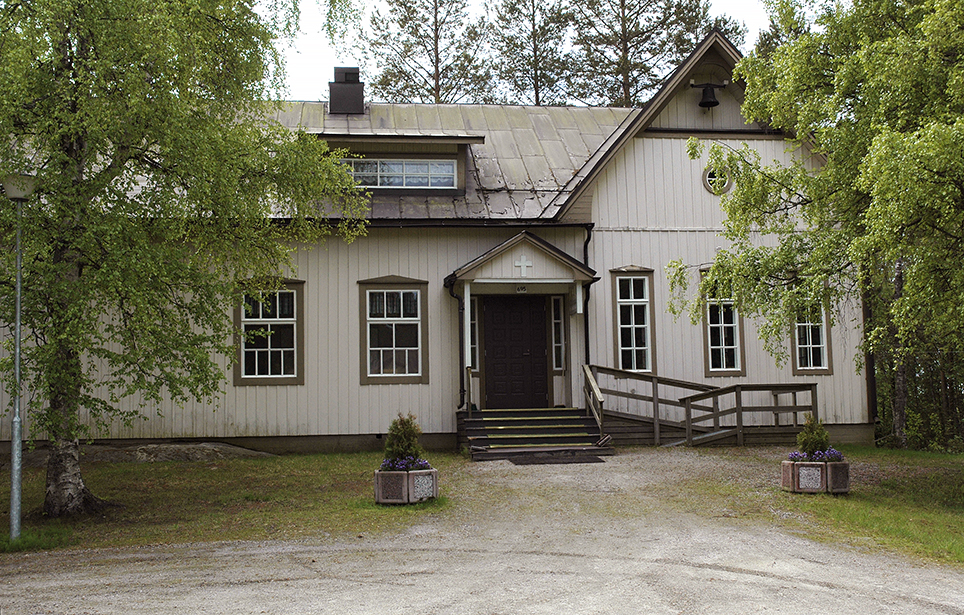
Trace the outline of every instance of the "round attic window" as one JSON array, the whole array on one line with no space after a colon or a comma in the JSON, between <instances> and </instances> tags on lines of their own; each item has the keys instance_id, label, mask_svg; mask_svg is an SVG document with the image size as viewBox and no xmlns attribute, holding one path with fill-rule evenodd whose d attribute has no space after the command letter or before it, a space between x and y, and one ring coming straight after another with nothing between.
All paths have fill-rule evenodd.
<instances>
[{"instance_id":1,"label":"round attic window","mask_svg":"<svg viewBox=\"0 0 964 615\"><path fill-rule=\"evenodd\" d=\"M727 173L718 171L709 167L704 170L702 177L702 181L705 189L714 194L723 194L729 191L733 187L733 182Z\"/></svg>"}]
</instances>

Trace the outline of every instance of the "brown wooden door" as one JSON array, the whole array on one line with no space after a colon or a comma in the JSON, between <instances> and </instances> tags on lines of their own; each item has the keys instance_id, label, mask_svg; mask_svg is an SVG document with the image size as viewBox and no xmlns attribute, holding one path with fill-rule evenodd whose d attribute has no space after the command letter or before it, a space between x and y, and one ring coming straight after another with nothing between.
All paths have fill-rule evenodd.
<instances>
[{"instance_id":1,"label":"brown wooden door","mask_svg":"<svg viewBox=\"0 0 964 615\"><path fill-rule=\"evenodd\" d=\"M483 366L485 382L485 408L545 408L549 406L548 363L546 309L546 301L542 296L484 296L483 305L484 353Z\"/></svg>"}]
</instances>

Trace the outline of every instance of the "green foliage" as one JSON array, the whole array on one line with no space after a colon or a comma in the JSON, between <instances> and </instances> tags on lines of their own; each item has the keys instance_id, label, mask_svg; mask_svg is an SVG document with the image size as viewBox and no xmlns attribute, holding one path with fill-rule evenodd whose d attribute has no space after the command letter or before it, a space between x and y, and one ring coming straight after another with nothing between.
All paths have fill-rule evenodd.
<instances>
[{"instance_id":1,"label":"green foliage","mask_svg":"<svg viewBox=\"0 0 964 615\"><path fill-rule=\"evenodd\" d=\"M675 69L695 48L697 43L715 28L720 30L738 45L742 43L745 29L730 17L709 18L709 2L702 0L682 0L675 2L664 2L660 0L632 0L621 2L610 0L588 0L571 4L575 19L575 50L570 59L569 89L570 97L585 103L625 107L642 107L671 70Z\"/></svg>"},{"instance_id":2,"label":"green foliage","mask_svg":"<svg viewBox=\"0 0 964 615\"><path fill-rule=\"evenodd\" d=\"M721 198L726 217L724 235L732 244L720 253L703 283L730 282L742 313L762 319L761 333L776 358L782 359L795 315L805 308L863 302L866 349L874 352L885 381L903 371L888 400L898 443L906 439L905 405L912 414L915 392L902 384L913 379L912 366L964 351L964 222L964 34L964 3L959 0L896 1L861 0L841 4L777 0L771 6L771 31L739 65L735 75L747 83L743 116L789 135L796 150L793 163L766 162L750 149L712 145L709 164L729 171L736 188ZM678 267L672 273L678 296L686 296L687 278ZM945 410L942 431L960 431L962 425ZM930 406L943 393L934 387L921 396ZM685 299L675 304L699 312L700 299ZM954 372L949 362L928 377Z\"/></svg>"},{"instance_id":3,"label":"green foliage","mask_svg":"<svg viewBox=\"0 0 964 615\"><path fill-rule=\"evenodd\" d=\"M422 433L415 416L410 413L403 416L400 412L390 425L385 442L385 458L392 460L402 459L411 457L417 459L423 457L424 453L419 443L419 438Z\"/></svg>"},{"instance_id":4,"label":"green foliage","mask_svg":"<svg viewBox=\"0 0 964 615\"><path fill-rule=\"evenodd\" d=\"M94 435L100 425L137 420L143 403L217 398L225 372L212 357L233 354L232 310L246 291L275 289L291 271L292 246L314 243L335 232L349 240L362 232L365 201L340 162L343 153L330 150L314 136L291 132L271 120L279 108L263 101L274 98L282 79L272 41L296 28L297 7L293 0L274 0L266 18L244 0L200 0L188 3L145 0L41 0L5 5L0 12L0 90L0 129L7 137L0 146L0 174L29 173L38 177L38 191L24 207L24 381L32 395L29 409L33 433L69 445L75 438ZM14 215L8 207L0 208L0 240L8 248L0 258L0 321L13 322ZM136 396L132 404L116 403L127 396Z\"/></svg>"},{"instance_id":5,"label":"green foliage","mask_svg":"<svg viewBox=\"0 0 964 615\"><path fill-rule=\"evenodd\" d=\"M372 57L381 71L368 81L375 95L389 102L435 103L488 102L491 97L491 71L485 51L485 44L491 28L484 18L469 20L466 0L387 0L388 10L386 15L377 7L372 13L368 31L362 33L358 50L363 55Z\"/></svg>"},{"instance_id":6,"label":"green foliage","mask_svg":"<svg viewBox=\"0 0 964 615\"><path fill-rule=\"evenodd\" d=\"M499 78L508 88L508 101L514 103L541 105L566 104L565 76L569 67L565 51L572 22L572 12L563 0L502 0L495 6L494 25L491 38L493 50L498 60L495 64Z\"/></svg>"},{"instance_id":7,"label":"green foliage","mask_svg":"<svg viewBox=\"0 0 964 615\"><path fill-rule=\"evenodd\" d=\"M808 416L801 432L797 434L797 442L800 452L804 453L811 458L816 451L824 451L830 448L830 439L829 434L821 421L811 413Z\"/></svg>"},{"instance_id":8,"label":"green foliage","mask_svg":"<svg viewBox=\"0 0 964 615\"><path fill-rule=\"evenodd\" d=\"M964 367L953 352L933 351L909 356L904 359L907 377L907 411L906 446L913 449L955 452L963 452L958 443L964 441L964 389L961 385L964 380ZM878 443L885 446L895 446L892 406L895 393L895 368L893 355L887 353L877 353L877 389L880 411L880 420L876 427Z\"/></svg>"}]
</instances>

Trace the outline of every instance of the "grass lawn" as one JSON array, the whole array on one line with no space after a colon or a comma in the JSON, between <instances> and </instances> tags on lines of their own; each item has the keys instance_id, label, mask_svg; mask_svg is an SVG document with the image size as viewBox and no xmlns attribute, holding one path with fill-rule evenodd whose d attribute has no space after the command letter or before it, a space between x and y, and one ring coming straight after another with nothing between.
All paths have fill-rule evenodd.
<instances>
[{"instance_id":1,"label":"grass lawn","mask_svg":"<svg viewBox=\"0 0 964 615\"><path fill-rule=\"evenodd\" d=\"M336 539L401 530L428 516L452 514L460 508L472 507L473 498L505 497L496 485L480 485L469 470L471 462L455 453L430 453L430 460L441 472L441 498L414 506L375 506L371 476L383 455L370 453L289 456L209 462L91 463L84 468L86 482L94 494L119 504L98 517L72 521L48 521L38 514L43 495L44 469L27 468L23 477L23 538L12 548L8 541L9 487L0 487L0 550L36 550L63 547L114 547L227 540ZM779 490L779 467L772 451L745 449L699 449L693 455L718 456L725 471L712 479L705 474L652 489L643 495L665 505L707 517L728 517L772 524L822 540L841 541L864 548L881 549L933 561L964 565L964 456L843 447L851 467L852 492L845 496L791 494ZM9 471L0 472L0 485L9 486ZM608 515L603 508L593 514Z\"/></svg>"},{"instance_id":2,"label":"grass lawn","mask_svg":"<svg viewBox=\"0 0 964 615\"><path fill-rule=\"evenodd\" d=\"M790 508L804 514L824 529L837 532L857 544L870 542L908 554L964 565L964 456L867 448L844 449L851 462L852 492L846 497L795 497L791 494L783 494Z\"/></svg>"},{"instance_id":3,"label":"grass lawn","mask_svg":"<svg viewBox=\"0 0 964 615\"><path fill-rule=\"evenodd\" d=\"M851 491L848 495L798 494L780 491L778 484L755 485L736 479L720 482L700 478L690 483L687 495L679 498L692 512L705 505L723 505L736 517L777 519L787 529L819 540L844 542L860 547L886 550L928 560L964 566L964 456L866 447L839 446L851 465ZM718 455L727 459L736 456L745 462L772 465L775 461L755 454L752 449L705 449L705 454Z\"/></svg>"},{"instance_id":4,"label":"grass lawn","mask_svg":"<svg viewBox=\"0 0 964 615\"><path fill-rule=\"evenodd\" d=\"M296 455L254 459L232 459L213 462L93 463L83 466L85 482L96 496L118 504L98 517L69 521L45 520L39 512L43 498L45 471L38 468L24 469L23 498L22 548L31 549L65 546L113 547L226 540L261 540L351 536L395 530L415 522L420 516L446 510L450 503L445 490L454 486L458 468L468 462L454 454L431 453L431 461L446 478L439 499L411 506L380 506L373 503L373 472L383 459L380 452L348 454ZM9 549L9 487L0 494L1 551ZM9 471L0 473L4 485L9 485Z\"/></svg>"}]
</instances>

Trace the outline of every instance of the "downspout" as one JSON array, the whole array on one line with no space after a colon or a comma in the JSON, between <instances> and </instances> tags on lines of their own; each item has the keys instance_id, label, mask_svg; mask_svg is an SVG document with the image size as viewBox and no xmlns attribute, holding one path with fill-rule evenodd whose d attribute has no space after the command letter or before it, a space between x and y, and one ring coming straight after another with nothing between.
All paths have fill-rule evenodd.
<instances>
[{"instance_id":1,"label":"downspout","mask_svg":"<svg viewBox=\"0 0 964 615\"><path fill-rule=\"evenodd\" d=\"M457 300L458 302L459 342L459 403L456 410L461 409L465 406L466 402L465 369L465 343L463 327L460 325L464 321L465 307L463 297L457 294L454 289L456 280L454 276L450 276L445 279L444 284L448 288L450 296Z\"/></svg>"},{"instance_id":2,"label":"downspout","mask_svg":"<svg viewBox=\"0 0 964 615\"><path fill-rule=\"evenodd\" d=\"M591 365L590 349L589 302L592 282L584 286L583 300L584 326L584 343L585 365ZM594 223L589 223L585 225L586 237L583 248L583 264L588 268L590 267L589 262L589 245L591 241Z\"/></svg>"}]
</instances>

